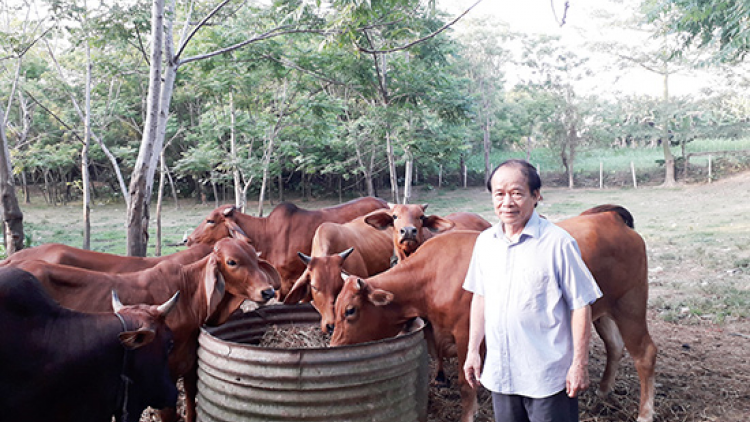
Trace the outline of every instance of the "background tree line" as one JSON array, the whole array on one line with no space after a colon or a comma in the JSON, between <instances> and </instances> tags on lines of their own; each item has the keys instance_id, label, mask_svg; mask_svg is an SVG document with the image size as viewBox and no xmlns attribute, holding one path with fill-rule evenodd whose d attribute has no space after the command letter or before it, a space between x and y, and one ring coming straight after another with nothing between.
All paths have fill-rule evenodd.
<instances>
[{"instance_id":1,"label":"background tree line","mask_svg":"<svg viewBox=\"0 0 750 422\"><path fill-rule=\"evenodd\" d=\"M675 182L672 151L699 137L739 137L744 133L748 108L745 79L738 77L698 98L669 96L669 75L677 68L701 64L670 30L675 7L647 0L625 19L603 16L614 24L651 33L652 44L630 51L624 45L592 45L592 49L611 54L613 66L642 66L664 75L664 90L649 97L587 92L580 86L597 71L590 58L555 38L512 33L502 23L470 14L472 6L457 14L442 12L439 4L409 0L309 2L286 0L264 3L165 0L93 2L81 0L32 0L2 4L0 28L0 110L5 170L2 174L6 245L23 240L20 208L5 198L19 188L28 203L34 185L51 205L81 199L86 222L92 195L119 199L128 205L128 253L145 255L152 198L172 197L197 197L204 201L231 198L242 208L250 195L259 199L258 215L271 194L280 201L289 193L306 197L321 195L378 195L394 202L408 202L414 183L482 184L490 169L492 150L522 149L530 159L539 147L555 151L573 188L577 152L590 147L633 148L658 146L664 149L667 184ZM482 155L484 168L467 168L468 158ZM506 82L509 72L522 75L512 83Z\"/></svg>"}]
</instances>

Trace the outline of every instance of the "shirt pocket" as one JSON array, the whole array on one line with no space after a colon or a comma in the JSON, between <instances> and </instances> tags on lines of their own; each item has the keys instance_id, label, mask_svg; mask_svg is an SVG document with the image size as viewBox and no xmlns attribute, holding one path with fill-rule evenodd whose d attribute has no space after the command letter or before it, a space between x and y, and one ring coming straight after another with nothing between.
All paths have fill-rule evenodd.
<instances>
[{"instance_id":1,"label":"shirt pocket","mask_svg":"<svg viewBox=\"0 0 750 422\"><path fill-rule=\"evenodd\" d=\"M547 309L549 303L554 301L554 296L557 291L555 279L551 274L541 269L534 268L526 270L522 272L518 283L519 299L519 303L521 309L538 310Z\"/></svg>"}]
</instances>

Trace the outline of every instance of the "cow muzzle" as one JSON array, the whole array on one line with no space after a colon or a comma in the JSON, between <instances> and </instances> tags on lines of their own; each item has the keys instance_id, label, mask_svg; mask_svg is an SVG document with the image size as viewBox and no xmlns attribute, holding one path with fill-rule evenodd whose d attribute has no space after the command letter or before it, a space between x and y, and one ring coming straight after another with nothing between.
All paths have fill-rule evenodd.
<instances>
[{"instance_id":1,"label":"cow muzzle","mask_svg":"<svg viewBox=\"0 0 750 422\"><path fill-rule=\"evenodd\" d=\"M400 240L402 243L408 241L416 241L417 239L417 235L418 231L416 227L411 226L409 227L405 227L401 228L399 232L400 236Z\"/></svg>"}]
</instances>

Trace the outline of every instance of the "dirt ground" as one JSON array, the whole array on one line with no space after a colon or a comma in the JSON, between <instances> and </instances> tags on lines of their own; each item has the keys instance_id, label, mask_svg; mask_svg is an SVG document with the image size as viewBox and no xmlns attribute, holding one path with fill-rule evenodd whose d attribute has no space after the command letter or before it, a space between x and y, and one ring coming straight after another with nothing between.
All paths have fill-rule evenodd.
<instances>
[{"instance_id":1,"label":"dirt ground","mask_svg":"<svg viewBox=\"0 0 750 422\"><path fill-rule=\"evenodd\" d=\"M659 349L656 374L655 422L712 422L750 422L750 321L747 317L750 306L746 301L750 280L747 264L750 253L750 172L708 184L685 185L674 188L652 187L644 189L618 191L547 189L540 211L554 222L572 216L591 206L604 203L617 203L626 206L635 216L636 228L646 240L649 257L650 279L649 330ZM595 394L606 360L603 344L594 331L590 356L590 375L592 386L579 400L582 422L619 422L636 420L639 397L639 383L632 359L626 354L619 369L615 389L605 398ZM432 388L430 395L430 422L456 421L460 413L458 390ZM493 421L489 394L480 394L480 413L476 421ZM708 304L738 300L737 311L726 310L726 318L718 319L716 310L722 307Z\"/></svg>"}]
</instances>

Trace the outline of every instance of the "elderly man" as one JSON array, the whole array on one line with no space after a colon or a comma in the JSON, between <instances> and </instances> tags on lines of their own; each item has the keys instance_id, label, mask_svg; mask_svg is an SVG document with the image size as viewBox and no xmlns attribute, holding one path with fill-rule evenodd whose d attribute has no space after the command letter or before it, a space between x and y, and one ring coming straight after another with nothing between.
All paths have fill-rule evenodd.
<instances>
[{"instance_id":1,"label":"elderly man","mask_svg":"<svg viewBox=\"0 0 750 422\"><path fill-rule=\"evenodd\" d=\"M495 420L506 422L565 422L578 421L578 406L577 395L588 387L588 352L591 328L591 304L602 294L582 259L576 241L565 231L539 216L534 209L541 198L541 180L535 168L524 160L509 160L499 165L493 172L488 182L494 210L500 220L498 224L484 231L477 239L464 287L473 293L468 353L464 368L466 379L475 389L479 382L492 392ZM485 363L482 371L480 348L483 339L487 345Z\"/></svg>"}]
</instances>

